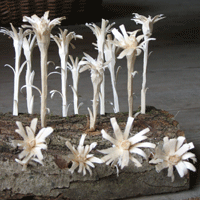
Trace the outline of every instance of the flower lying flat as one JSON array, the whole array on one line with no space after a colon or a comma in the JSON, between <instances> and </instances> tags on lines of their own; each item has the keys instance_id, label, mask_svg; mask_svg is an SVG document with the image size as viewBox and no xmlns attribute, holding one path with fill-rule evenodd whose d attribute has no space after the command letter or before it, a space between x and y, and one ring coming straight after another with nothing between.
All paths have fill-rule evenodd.
<instances>
[{"instance_id":1,"label":"flower lying flat","mask_svg":"<svg viewBox=\"0 0 200 200\"><path fill-rule=\"evenodd\" d=\"M14 159L23 166L22 171L26 170L28 163L32 160L37 162L43 165L42 159L43 161L43 156L41 150L42 149L47 149L47 145L45 143L45 138L50 135L53 131L53 128L49 127L45 128L42 128L37 135L36 137L35 135L38 118L34 118L31 122L31 123L30 127L26 126L26 132L24 129L21 122L17 121L16 123L19 129L16 129L15 132L16 132L23 137L24 141L22 140L13 140L12 143L14 147L20 146L18 147L24 150L18 155L19 159Z\"/></svg>"},{"instance_id":2,"label":"flower lying flat","mask_svg":"<svg viewBox=\"0 0 200 200\"><path fill-rule=\"evenodd\" d=\"M101 131L103 138L107 139L108 140L112 143L113 143L113 147L106 149L100 150L98 151L104 154L108 154L101 158L108 165L110 164L115 165L118 163L122 170L125 166L128 166L129 160L133 161L134 163L137 167L141 167L142 166L140 162L130 154L133 153L140 155L146 159L147 159L147 156L144 151L140 149L140 147L155 148L155 144L148 142L140 142L147 139L147 136L143 136L150 131L149 128L147 128L141 131L132 137L128 138L134 119L135 118L129 117L126 126L125 130L123 134L120 128L117 123L116 118L111 118L111 122L114 132L116 139L113 138L109 135L103 130Z\"/></svg>"},{"instance_id":3,"label":"flower lying flat","mask_svg":"<svg viewBox=\"0 0 200 200\"><path fill-rule=\"evenodd\" d=\"M68 155L69 160L72 162L72 165L70 169L69 170L72 174L79 165L78 173L84 172L83 173L83 175L86 175L86 168L90 174L91 175L92 175L92 171L91 171L90 167L94 168L95 167L93 163L102 163L101 159L98 158L93 156L93 154L89 154L89 153L92 149L96 147L97 143L95 142L89 145L83 146L86 135L87 134L83 134L81 137L77 150L76 150L74 146L73 147L69 141L66 142L66 146L71 150L72 154Z\"/></svg>"},{"instance_id":4,"label":"flower lying flat","mask_svg":"<svg viewBox=\"0 0 200 200\"><path fill-rule=\"evenodd\" d=\"M196 171L196 169L192 164L188 162L188 159L192 159L194 163L195 162L197 161L195 154L187 151L194 148L194 146L192 142L187 144L188 143L183 144L185 140L185 137L181 136L176 139L170 139L166 136L163 140L164 142L163 146L157 146L155 150L155 154L153 158L149 163L156 164L156 171L159 172L164 168L168 168L168 177L171 177L172 183L174 180L173 167L175 166L180 176L181 177L182 177L188 173L188 169L192 171Z\"/></svg>"}]
</instances>

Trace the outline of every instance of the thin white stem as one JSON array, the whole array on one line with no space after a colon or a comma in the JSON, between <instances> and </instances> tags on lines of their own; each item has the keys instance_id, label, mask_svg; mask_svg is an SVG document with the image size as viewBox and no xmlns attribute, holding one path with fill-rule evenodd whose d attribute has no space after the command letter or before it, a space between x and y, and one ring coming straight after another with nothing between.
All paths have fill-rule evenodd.
<instances>
[{"instance_id":1,"label":"thin white stem","mask_svg":"<svg viewBox=\"0 0 200 200\"><path fill-rule=\"evenodd\" d=\"M141 96L141 114L145 114L146 110L146 90L147 92L146 83L146 73L147 69L148 55L149 57L148 52L148 47L149 41L148 42L149 37L147 36L146 36L144 37L144 41L147 41L144 44L144 49L143 47L144 51L143 64L143 79L142 83Z\"/></svg>"},{"instance_id":2,"label":"thin white stem","mask_svg":"<svg viewBox=\"0 0 200 200\"><path fill-rule=\"evenodd\" d=\"M136 58L136 56L134 52L130 55L125 56L127 57L127 62L128 78L127 87L128 95L128 99L129 113L129 117L132 117L133 113L133 78L132 74L134 70L134 65Z\"/></svg>"},{"instance_id":3,"label":"thin white stem","mask_svg":"<svg viewBox=\"0 0 200 200\"><path fill-rule=\"evenodd\" d=\"M114 66L112 66L112 63L110 63L108 68L109 68L111 79L111 81L113 92L114 108L114 112L117 113L120 111L119 108L119 103L117 91L116 86L116 79L114 70Z\"/></svg>"},{"instance_id":4,"label":"thin white stem","mask_svg":"<svg viewBox=\"0 0 200 200\"><path fill-rule=\"evenodd\" d=\"M72 88L73 92L73 96L74 108L74 114L79 114L78 107L78 85L79 77L79 73L76 69L72 69L71 72L72 72L73 84L73 90Z\"/></svg>"},{"instance_id":5,"label":"thin white stem","mask_svg":"<svg viewBox=\"0 0 200 200\"><path fill-rule=\"evenodd\" d=\"M100 86L100 93L101 91L100 100L100 113L101 115L105 115L105 76L103 72L103 78L102 82Z\"/></svg>"},{"instance_id":6,"label":"thin white stem","mask_svg":"<svg viewBox=\"0 0 200 200\"><path fill-rule=\"evenodd\" d=\"M91 130L95 130L96 120L98 111L99 97L100 87L100 83L98 84L93 83L93 113L92 117L93 115L92 119L90 115L90 128Z\"/></svg>"},{"instance_id":7,"label":"thin white stem","mask_svg":"<svg viewBox=\"0 0 200 200\"><path fill-rule=\"evenodd\" d=\"M46 127L46 118L47 104L46 106L47 102L47 62L48 58L46 57L48 57L47 52L48 54L48 48L46 48L44 43L44 45L41 46L44 46L44 47L40 48L41 58L41 125L42 127Z\"/></svg>"},{"instance_id":8,"label":"thin white stem","mask_svg":"<svg viewBox=\"0 0 200 200\"><path fill-rule=\"evenodd\" d=\"M19 78L20 74L19 72L20 70L20 65L21 53L21 49L19 48L15 48L15 66L14 81L14 88L13 103L13 114L14 116L18 116L18 104L19 88L19 80L20 76Z\"/></svg>"},{"instance_id":9,"label":"thin white stem","mask_svg":"<svg viewBox=\"0 0 200 200\"><path fill-rule=\"evenodd\" d=\"M66 61L67 55L63 54L60 54L61 66L61 92L63 96L62 101L62 116L65 117L67 116L68 107L67 104L67 59Z\"/></svg>"}]
</instances>

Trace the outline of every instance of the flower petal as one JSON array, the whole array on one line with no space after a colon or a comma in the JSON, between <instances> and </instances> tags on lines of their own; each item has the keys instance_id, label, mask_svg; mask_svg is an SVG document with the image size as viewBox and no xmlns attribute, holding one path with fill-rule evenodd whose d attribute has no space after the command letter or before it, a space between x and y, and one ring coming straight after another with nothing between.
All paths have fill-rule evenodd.
<instances>
[{"instance_id":1,"label":"flower petal","mask_svg":"<svg viewBox=\"0 0 200 200\"><path fill-rule=\"evenodd\" d=\"M186 138L182 136L179 136L177 139L176 151L181 147L184 142Z\"/></svg>"},{"instance_id":2,"label":"flower petal","mask_svg":"<svg viewBox=\"0 0 200 200\"><path fill-rule=\"evenodd\" d=\"M28 140L29 139L31 140L35 138L35 134L34 133L30 127L26 126L26 131L28 136Z\"/></svg>"},{"instance_id":3,"label":"flower petal","mask_svg":"<svg viewBox=\"0 0 200 200\"><path fill-rule=\"evenodd\" d=\"M132 162L135 162L133 163L137 166L135 167L142 167L142 164L136 159L132 156L129 157Z\"/></svg>"},{"instance_id":4,"label":"flower petal","mask_svg":"<svg viewBox=\"0 0 200 200\"><path fill-rule=\"evenodd\" d=\"M69 141L66 141L65 145L66 143L66 145L74 155L78 155L79 153L74 147L74 145L73 147Z\"/></svg>"},{"instance_id":5,"label":"flower petal","mask_svg":"<svg viewBox=\"0 0 200 200\"><path fill-rule=\"evenodd\" d=\"M131 147L129 151L132 153L134 153L142 156L143 157L147 160L148 159L147 156L144 151L138 148L134 147L132 147L132 149Z\"/></svg>"},{"instance_id":6,"label":"flower petal","mask_svg":"<svg viewBox=\"0 0 200 200\"><path fill-rule=\"evenodd\" d=\"M188 169L194 172L196 171L196 169L193 164L190 163L186 161L183 161L183 162L187 169Z\"/></svg>"},{"instance_id":7,"label":"flower petal","mask_svg":"<svg viewBox=\"0 0 200 200\"><path fill-rule=\"evenodd\" d=\"M133 117L128 117L127 123L126 126L124 133L124 140L127 140L129 135L130 131L131 130L134 119Z\"/></svg>"},{"instance_id":8,"label":"flower petal","mask_svg":"<svg viewBox=\"0 0 200 200\"><path fill-rule=\"evenodd\" d=\"M53 128L52 127L48 127L46 128L42 128L39 132L36 137L37 142L45 142L45 138L49 136L53 131Z\"/></svg>"},{"instance_id":9,"label":"flower petal","mask_svg":"<svg viewBox=\"0 0 200 200\"><path fill-rule=\"evenodd\" d=\"M175 166L180 176L181 177L182 177L188 173L188 171L185 165L181 160L180 162L178 162Z\"/></svg>"},{"instance_id":10,"label":"flower petal","mask_svg":"<svg viewBox=\"0 0 200 200\"><path fill-rule=\"evenodd\" d=\"M129 151L128 150L124 150L122 156L121 169L125 168L124 167L124 166L128 166L129 160Z\"/></svg>"},{"instance_id":11,"label":"flower petal","mask_svg":"<svg viewBox=\"0 0 200 200\"><path fill-rule=\"evenodd\" d=\"M119 141L123 140L123 137L122 132L117 122L115 117L110 119L112 127L113 128L116 139Z\"/></svg>"},{"instance_id":12,"label":"flower petal","mask_svg":"<svg viewBox=\"0 0 200 200\"><path fill-rule=\"evenodd\" d=\"M104 129L101 130L102 136L102 137L106 139L107 140L108 140L112 143L116 145L118 142L117 140L116 140L106 133Z\"/></svg>"},{"instance_id":13,"label":"flower petal","mask_svg":"<svg viewBox=\"0 0 200 200\"><path fill-rule=\"evenodd\" d=\"M32 119L30 127L34 133L36 132L37 124L38 120L39 119L36 118Z\"/></svg>"}]
</instances>

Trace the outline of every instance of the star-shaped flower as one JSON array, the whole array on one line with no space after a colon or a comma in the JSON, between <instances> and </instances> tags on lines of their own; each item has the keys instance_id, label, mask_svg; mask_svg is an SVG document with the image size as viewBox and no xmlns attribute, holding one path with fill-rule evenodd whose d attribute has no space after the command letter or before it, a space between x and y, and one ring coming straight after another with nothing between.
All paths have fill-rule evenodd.
<instances>
[{"instance_id":1,"label":"star-shaped flower","mask_svg":"<svg viewBox=\"0 0 200 200\"><path fill-rule=\"evenodd\" d=\"M56 18L51 21L48 19L49 15L49 11L46 11L42 17L40 18L36 15L35 14L30 17L24 16L23 18L23 22L28 22L33 26L28 25L24 25L21 27L28 28L32 28L35 33L37 37L38 42L43 41L43 43L46 37L47 42L49 42L50 34L50 33L54 26L61 24L61 20L65 19L65 17Z\"/></svg>"},{"instance_id":2,"label":"star-shaped flower","mask_svg":"<svg viewBox=\"0 0 200 200\"><path fill-rule=\"evenodd\" d=\"M26 126L26 132L24 129L21 122L17 121L16 123L19 129L16 129L15 132L16 132L23 137L24 140L13 140L12 142L14 147L20 146L18 147L21 149L23 149L23 151L18 155L19 159L14 159L17 160L15 161L23 165L23 171L27 169L26 168L28 164L31 160L38 162L43 165L42 159L43 161L43 156L41 150L43 149L47 150L47 146L45 142L45 138L50 135L53 131L53 128L49 127L45 128L42 128L36 136L35 135L38 118L34 118L31 122L31 123L30 127Z\"/></svg>"},{"instance_id":3,"label":"star-shaped flower","mask_svg":"<svg viewBox=\"0 0 200 200\"><path fill-rule=\"evenodd\" d=\"M97 143L95 142L89 145L83 146L86 135L87 134L83 134L81 137L79 144L76 150L74 146L73 147L69 141L66 142L66 146L71 150L72 154L68 155L69 160L72 162L72 165L70 169L69 170L72 174L76 168L79 167L78 172L79 173L83 172L83 175L86 175L86 168L90 174L91 175L92 175L92 171L90 168L90 167L94 168L95 167L93 163L102 163L102 160L96 157L92 154L89 154L90 151L96 147Z\"/></svg>"},{"instance_id":4,"label":"star-shaped flower","mask_svg":"<svg viewBox=\"0 0 200 200\"><path fill-rule=\"evenodd\" d=\"M139 30L138 30L131 32L126 32L124 25L122 25L119 27L122 33L122 34L116 29L114 28L112 31L115 37L115 40L111 42L119 47L123 49L123 50L118 57L118 59L122 59L125 56L133 54L135 52L136 55L139 55L141 52L142 44L143 46L144 42L140 43L140 42L144 37L144 35L139 35L141 36L136 37L136 35Z\"/></svg>"},{"instance_id":5,"label":"star-shaped flower","mask_svg":"<svg viewBox=\"0 0 200 200\"><path fill-rule=\"evenodd\" d=\"M138 13L132 13L136 16L131 20L133 20L137 23L135 24L142 24L142 30L144 35L150 37L152 35L153 29L153 24L162 19L166 17L163 17L163 14L157 15L153 18L150 17L152 16L148 16L148 18L142 15L136 14Z\"/></svg>"},{"instance_id":6,"label":"star-shaped flower","mask_svg":"<svg viewBox=\"0 0 200 200\"><path fill-rule=\"evenodd\" d=\"M168 177L171 177L172 183L174 180L173 167L175 166L180 176L181 177L182 177L188 173L188 169L192 171L196 171L196 169L192 164L188 162L188 159L192 159L194 163L195 162L197 161L195 154L187 151L194 148L194 146L192 142L183 144L185 140L185 137L181 136L176 139L170 139L166 137L162 140L164 141L163 145L164 146L160 145L155 149L155 154L153 158L149 163L156 164L156 171L159 172L164 168L168 168Z\"/></svg>"},{"instance_id":7,"label":"star-shaped flower","mask_svg":"<svg viewBox=\"0 0 200 200\"><path fill-rule=\"evenodd\" d=\"M129 138L128 138L134 119L135 118L129 117L127 123L126 127L123 134L118 124L117 123L116 118L111 118L110 120L114 131L115 139L113 138L109 135L103 129L101 132L104 139L111 141L109 142L113 143L113 147L107 149L101 150L98 151L104 154L108 154L101 158L108 166L111 162L111 164L114 165L118 164L121 168L122 170L126 165L127 167L130 159L137 167L141 167L142 166L140 162L135 158L132 156L132 152L133 153L140 155L146 159L147 159L147 156L144 151L140 149L140 147L155 148L155 144L148 142L140 142L146 139L148 137L143 135L147 133L150 131L149 128L147 128L141 131L135 135Z\"/></svg>"}]
</instances>

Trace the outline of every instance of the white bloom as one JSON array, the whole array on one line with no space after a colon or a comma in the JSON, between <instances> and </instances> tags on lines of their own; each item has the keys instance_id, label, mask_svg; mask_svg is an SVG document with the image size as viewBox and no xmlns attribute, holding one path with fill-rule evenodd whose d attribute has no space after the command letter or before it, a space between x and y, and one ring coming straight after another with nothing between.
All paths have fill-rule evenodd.
<instances>
[{"instance_id":1,"label":"white bloom","mask_svg":"<svg viewBox=\"0 0 200 200\"><path fill-rule=\"evenodd\" d=\"M41 129L37 135L36 137L35 135L38 118L34 118L31 122L31 123L30 127L26 126L26 132L24 129L21 122L17 121L16 123L19 129L16 129L15 132L16 132L23 137L24 140L13 140L12 142L14 146L15 147L20 146L18 147L24 150L18 155L19 159L15 159L16 161L22 165L23 165L23 169L21 170L26 170L27 164L28 166L29 161L33 160L42 164L43 156L41 150L44 149L46 150L47 149L47 145L45 143L45 138L50 135L53 131L54 130L50 127L44 128Z\"/></svg>"},{"instance_id":2,"label":"white bloom","mask_svg":"<svg viewBox=\"0 0 200 200\"><path fill-rule=\"evenodd\" d=\"M32 28L36 35L37 36L38 44L40 47L39 43L41 42L45 42L45 40L48 44L50 40L50 33L54 26L59 25L61 24L61 20L65 19L65 17L56 18L51 21L48 19L49 13L49 11L46 11L42 17L40 18L36 15L35 14L30 17L24 16L23 18L23 22L28 22L33 26L27 25L23 25L22 27L28 28Z\"/></svg>"},{"instance_id":3,"label":"white bloom","mask_svg":"<svg viewBox=\"0 0 200 200\"><path fill-rule=\"evenodd\" d=\"M164 142L163 146L158 146L157 148L156 146L154 158L148 163L156 164L156 171L159 172L164 168L168 168L168 177L171 177L173 183L174 179L173 169L174 165L180 176L181 177L182 177L188 173L188 169L192 171L196 171L196 168L190 163L188 161L189 158L193 160L193 163L197 161L195 154L187 151L194 148L194 146L192 142L187 144L188 143L183 144L185 140L185 137L181 136L176 139L170 139L166 136L163 140Z\"/></svg>"},{"instance_id":4,"label":"white bloom","mask_svg":"<svg viewBox=\"0 0 200 200\"><path fill-rule=\"evenodd\" d=\"M123 134L118 124L117 123L116 118L111 118L110 120L114 131L115 139L113 138L109 135L103 130L101 131L103 138L107 139L108 140L112 143L113 143L113 147L106 149L98 151L106 155L102 159L108 166L111 162L113 166L114 165L118 164L123 170L124 166L128 166L129 160L133 161L137 167L141 167L142 166L140 162L130 154L134 153L140 155L146 159L147 159L147 156L144 151L140 149L140 147L155 148L155 144L148 142L140 142L146 139L148 137L143 135L147 133L150 131L149 128L147 128L141 131L132 137L128 138L134 119L135 118L129 117L127 122L126 127Z\"/></svg>"},{"instance_id":5,"label":"white bloom","mask_svg":"<svg viewBox=\"0 0 200 200\"><path fill-rule=\"evenodd\" d=\"M136 35L139 30L138 30L131 32L126 32L124 25L122 25L119 27L122 33L122 34L116 29L114 28L112 31L115 37L115 39L112 43L119 47L123 49L123 50L118 57L119 60L125 56L130 55L134 53L137 55L139 55L141 52L140 48L141 48L143 43L139 44L139 43L144 37L144 35L139 35L141 36L136 37Z\"/></svg>"},{"instance_id":6,"label":"white bloom","mask_svg":"<svg viewBox=\"0 0 200 200\"><path fill-rule=\"evenodd\" d=\"M64 29L64 32L63 30L59 28L60 32L58 35L59 35L59 38L56 34L55 36L51 34L51 39L52 37L57 44L59 48L59 54L63 54L62 53L65 55L68 55L68 50L69 44L73 47L71 48L75 48L75 47L71 42L72 39L76 39L77 38L82 39L84 38L80 35L76 35L75 32L69 32L69 34L67 29Z\"/></svg>"},{"instance_id":7,"label":"white bloom","mask_svg":"<svg viewBox=\"0 0 200 200\"><path fill-rule=\"evenodd\" d=\"M132 13L136 15L135 16L132 20L133 20L137 23L135 24L142 24L142 30L144 35L150 37L152 35L153 29L153 24L158 21L166 17L163 17L163 14L157 15L153 18L150 17L152 16L148 16L148 18L142 15L136 14L138 13Z\"/></svg>"},{"instance_id":8,"label":"white bloom","mask_svg":"<svg viewBox=\"0 0 200 200\"><path fill-rule=\"evenodd\" d=\"M92 171L91 171L90 167L94 168L95 167L93 163L102 163L101 159L98 158L93 156L93 154L89 154L89 153L92 149L96 147L97 143L95 142L89 145L83 146L86 135L87 134L83 134L81 137L77 150L76 150L74 146L73 147L69 141L66 142L66 146L71 150L72 154L68 155L69 160L72 161L72 166L69 170L72 174L79 165L78 173L84 172L83 173L83 175L86 175L86 168L89 172L91 176L92 175Z\"/></svg>"},{"instance_id":9,"label":"white bloom","mask_svg":"<svg viewBox=\"0 0 200 200\"><path fill-rule=\"evenodd\" d=\"M94 24L90 24L86 23L86 26L90 28L93 32L97 39L97 43L98 51L101 52L101 53L103 57L103 49L105 41L106 34L110 32L111 28L115 23L109 24L108 26L109 21L104 19L102 19L101 28L97 26L97 25L93 23Z\"/></svg>"}]
</instances>

